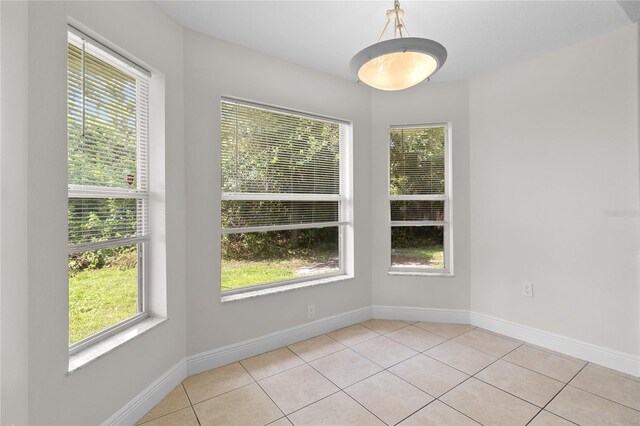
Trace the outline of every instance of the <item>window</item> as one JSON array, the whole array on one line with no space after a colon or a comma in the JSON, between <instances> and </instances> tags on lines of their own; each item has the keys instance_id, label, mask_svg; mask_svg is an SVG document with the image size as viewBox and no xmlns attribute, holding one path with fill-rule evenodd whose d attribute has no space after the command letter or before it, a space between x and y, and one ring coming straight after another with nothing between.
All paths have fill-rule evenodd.
<instances>
[{"instance_id":1,"label":"window","mask_svg":"<svg viewBox=\"0 0 640 426\"><path fill-rule=\"evenodd\" d=\"M391 231L391 271L409 273L452 274L451 213L450 169L449 156L450 125L447 124L391 127L389 158L390 163L389 200Z\"/></svg>"},{"instance_id":2,"label":"window","mask_svg":"<svg viewBox=\"0 0 640 426\"><path fill-rule=\"evenodd\" d=\"M351 231L351 207L350 164L351 125L345 122L226 98L221 101L221 118L222 206L221 211L222 239L222 264L221 289L226 294L345 274L348 268L346 254Z\"/></svg>"},{"instance_id":3,"label":"window","mask_svg":"<svg viewBox=\"0 0 640 426\"><path fill-rule=\"evenodd\" d=\"M68 41L67 103L68 161L69 342L72 353L114 333L126 326L145 318L145 264L149 239L148 146L148 75L118 55L74 29L70 29Z\"/></svg>"}]
</instances>

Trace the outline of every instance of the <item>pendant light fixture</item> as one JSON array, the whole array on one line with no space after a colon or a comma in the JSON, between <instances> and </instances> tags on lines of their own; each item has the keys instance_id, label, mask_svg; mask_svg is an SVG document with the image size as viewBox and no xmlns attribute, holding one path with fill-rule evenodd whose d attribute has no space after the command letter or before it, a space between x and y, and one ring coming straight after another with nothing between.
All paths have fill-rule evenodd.
<instances>
[{"instance_id":1,"label":"pendant light fixture","mask_svg":"<svg viewBox=\"0 0 640 426\"><path fill-rule=\"evenodd\" d=\"M394 8L386 12L387 22L379 38L378 42L362 50L353 57L350 64L351 69L358 79L368 85L377 89L389 91L402 90L413 86L428 78L441 68L447 57L447 51L441 44L433 40L415 37L409 37L403 20L404 10L400 8L399 0L395 0ZM391 21L393 21L394 31L392 39L381 41Z\"/></svg>"}]
</instances>

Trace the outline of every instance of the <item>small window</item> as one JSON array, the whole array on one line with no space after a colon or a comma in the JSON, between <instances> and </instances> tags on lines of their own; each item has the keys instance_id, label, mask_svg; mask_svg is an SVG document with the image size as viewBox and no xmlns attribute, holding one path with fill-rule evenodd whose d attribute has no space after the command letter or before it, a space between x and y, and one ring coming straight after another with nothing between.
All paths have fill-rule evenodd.
<instances>
[{"instance_id":1,"label":"small window","mask_svg":"<svg viewBox=\"0 0 640 426\"><path fill-rule=\"evenodd\" d=\"M391 272L447 274L452 274L451 215L449 145L450 129L448 124L411 127L391 127L390 134L389 164L390 168L389 189L389 201L391 232Z\"/></svg>"},{"instance_id":2,"label":"small window","mask_svg":"<svg viewBox=\"0 0 640 426\"><path fill-rule=\"evenodd\" d=\"M68 215L69 331L70 352L75 352L131 324L145 318L146 253L149 240L148 143L148 78L98 44L82 34L74 30L69 32L67 84Z\"/></svg>"},{"instance_id":3,"label":"small window","mask_svg":"<svg viewBox=\"0 0 640 426\"><path fill-rule=\"evenodd\" d=\"M224 98L221 103L221 117L222 207L221 211L222 241L221 291L227 294L345 274L347 241L351 232L350 160L351 130L350 123Z\"/></svg>"}]
</instances>

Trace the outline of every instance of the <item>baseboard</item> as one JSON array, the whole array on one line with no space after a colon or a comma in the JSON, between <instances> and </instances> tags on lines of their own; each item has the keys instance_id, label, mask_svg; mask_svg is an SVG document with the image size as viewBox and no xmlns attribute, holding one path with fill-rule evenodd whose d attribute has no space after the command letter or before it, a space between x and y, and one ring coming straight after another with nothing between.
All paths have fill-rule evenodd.
<instances>
[{"instance_id":1,"label":"baseboard","mask_svg":"<svg viewBox=\"0 0 640 426\"><path fill-rule=\"evenodd\" d=\"M416 321L442 322L468 324L470 320L468 310L430 308L386 306L380 305L372 305L372 318L381 319Z\"/></svg>"},{"instance_id":2,"label":"baseboard","mask_svg":"<svg viewBox=\"0 0 640 426\"><path fill-rule=\"evenodd\" d=\"M473 325L555 351L632 375L636 377L640 376L640 357L596 345L568 337L531 327L472 311L470 315L470 323Z\"/></svg>"},{"instance_id":3,"label":"baseboard","mask_svg":"<svg viewBox=\"0 0 640 426\"><path fill-rule=\"evenodd\" d=\"M187 377L187 364L186 359L183 359L167 371L150 385L104 422L103 425L133 425L158 403Z\"/></svg>"},{"instance_id":4,"label":"baseboard","mask_svg":"<svg viewBox=\"0 0 640 426\"><path fill-rule=\"evenodd\" d=\"M367 307L318 320L259 337L187 357L187 371L189 376L234 362L304 340L341 328L361 322L372 318L371 307Z\"/></svg>"}]
</instances>

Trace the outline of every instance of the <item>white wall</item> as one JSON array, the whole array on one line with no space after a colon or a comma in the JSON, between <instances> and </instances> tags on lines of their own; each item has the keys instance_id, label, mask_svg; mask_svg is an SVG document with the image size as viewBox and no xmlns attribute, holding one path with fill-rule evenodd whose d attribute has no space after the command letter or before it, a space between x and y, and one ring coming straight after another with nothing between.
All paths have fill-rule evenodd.
<instances>
[{"instance_id":1,"label":"white wall","mask_svg":"<svg viewBox=\"0 0 640 426\"><path fill-rule=\"evenodd\" d=\"M475 311L631 354L639 354L639 320L638 131L638 28L635 24L597 38L532 59L473 80L470 84L471 144L471 308ZM534 298L522 297L522 281L534 281ZM606 210L628 211L627 217L607 217Z\"/></svg>"},{"instance_id":2,"label":"white wall","mask_svg":"<svg viewBox=\"0 0 640 426\"><path fill-rule=\"evenodd\" d=\"M28 11L26 3L14 2L0 2L0 11L1 94L0 143L0 285L0 379L0 424L24 424L28 420L28 338L26 330L28 320L27 235L27 177L28 105L27 101L28 81L27 33Z\"/></svg>"},{"instance_id":3,"label":"white wall","mask_svg":"<svg viewBox=\"0 0 640 426\"><path fill-rule=\"evenodd\" d=\"M185 112L187 180L187 234L188 324L187 331L188 353L195 354L307 322L307 304L315 304L316 318L322 318L371 305L371 297L369 188L370 166L370 101L369 90L347 81L320 73L191 31L185 31ZM240 301L221 303L220 298L220 99L222 94L353 121L354 147L355 279Z\"/></svg>"},{"instance_id":4,"label":"white wall","mask_svg":"<svg viewBox=\"0 0 640 426\"><path fill-rule=\"evenodd\" d=\"M21 104L28 101L28 167L7 180L4 159L2 165L3 203L9 200L4 185L17 178L17 187L27 187L20 195L17 213L25 215L28 231L20 222L10 235L2 228L3 268L6 260L6 247L17 247L18 253L28 259L28 291L23 288L25 277L23 273L14 283L2 276L3 298L7 285L22 296L28 294L27 308L28 320L10 323L12 333L29 339L14 348L24 361L28 359L28 376L21 370L21 378L28 387L29 424L95 424L103 421L186 355L185 320L184 209L183 82L182 53L182 30L151 2L29 2L28 7L27 37L12 39L18 44L12 49L3 43L2 55L19 47L22 40L28 40L28 86L10 87L10 81L3 80L3 126L5 121L5 89L12 90L12 101L18 109L13 114L20 124L25 119ZM66 55L68 18L74 19L158 72L164 74L166 83L166 156L171 159L166 166L166 223L168 302L169 320L142 336L129 342L71 374L67 374L68 357L67 330L68 305L67 288L66 182ZM2 375L3 394L13 390ZM23 167L21 155L11 159ZM21 138L18 143L24 144L24 136L15 130ZM2 143L3 155L6 139L3 133ZM21 248L26 240L28 254ZM28 203L26 214L23 203Z\"/></svg>"},{"instance_id":5,"label":"white wall","mask_svg":"<svg viewBox=\"0 0 640 426\"><path fill-rule=\"evenodd\" d=\"M371 229L372 247L371 257L373 305L383 305L451 309L469 309L470 304L469 211L469 117L468 82L462 81L443 83L425 83L400 92L372 91L371 101L372 143L372 225ZM388 146L390 125L437 123L452 122L452 143L453 201L452 206L454 241L454 277L401 276L388 274L390 259L390 240L388 186Z\"/></svg>"}]
</instances>

